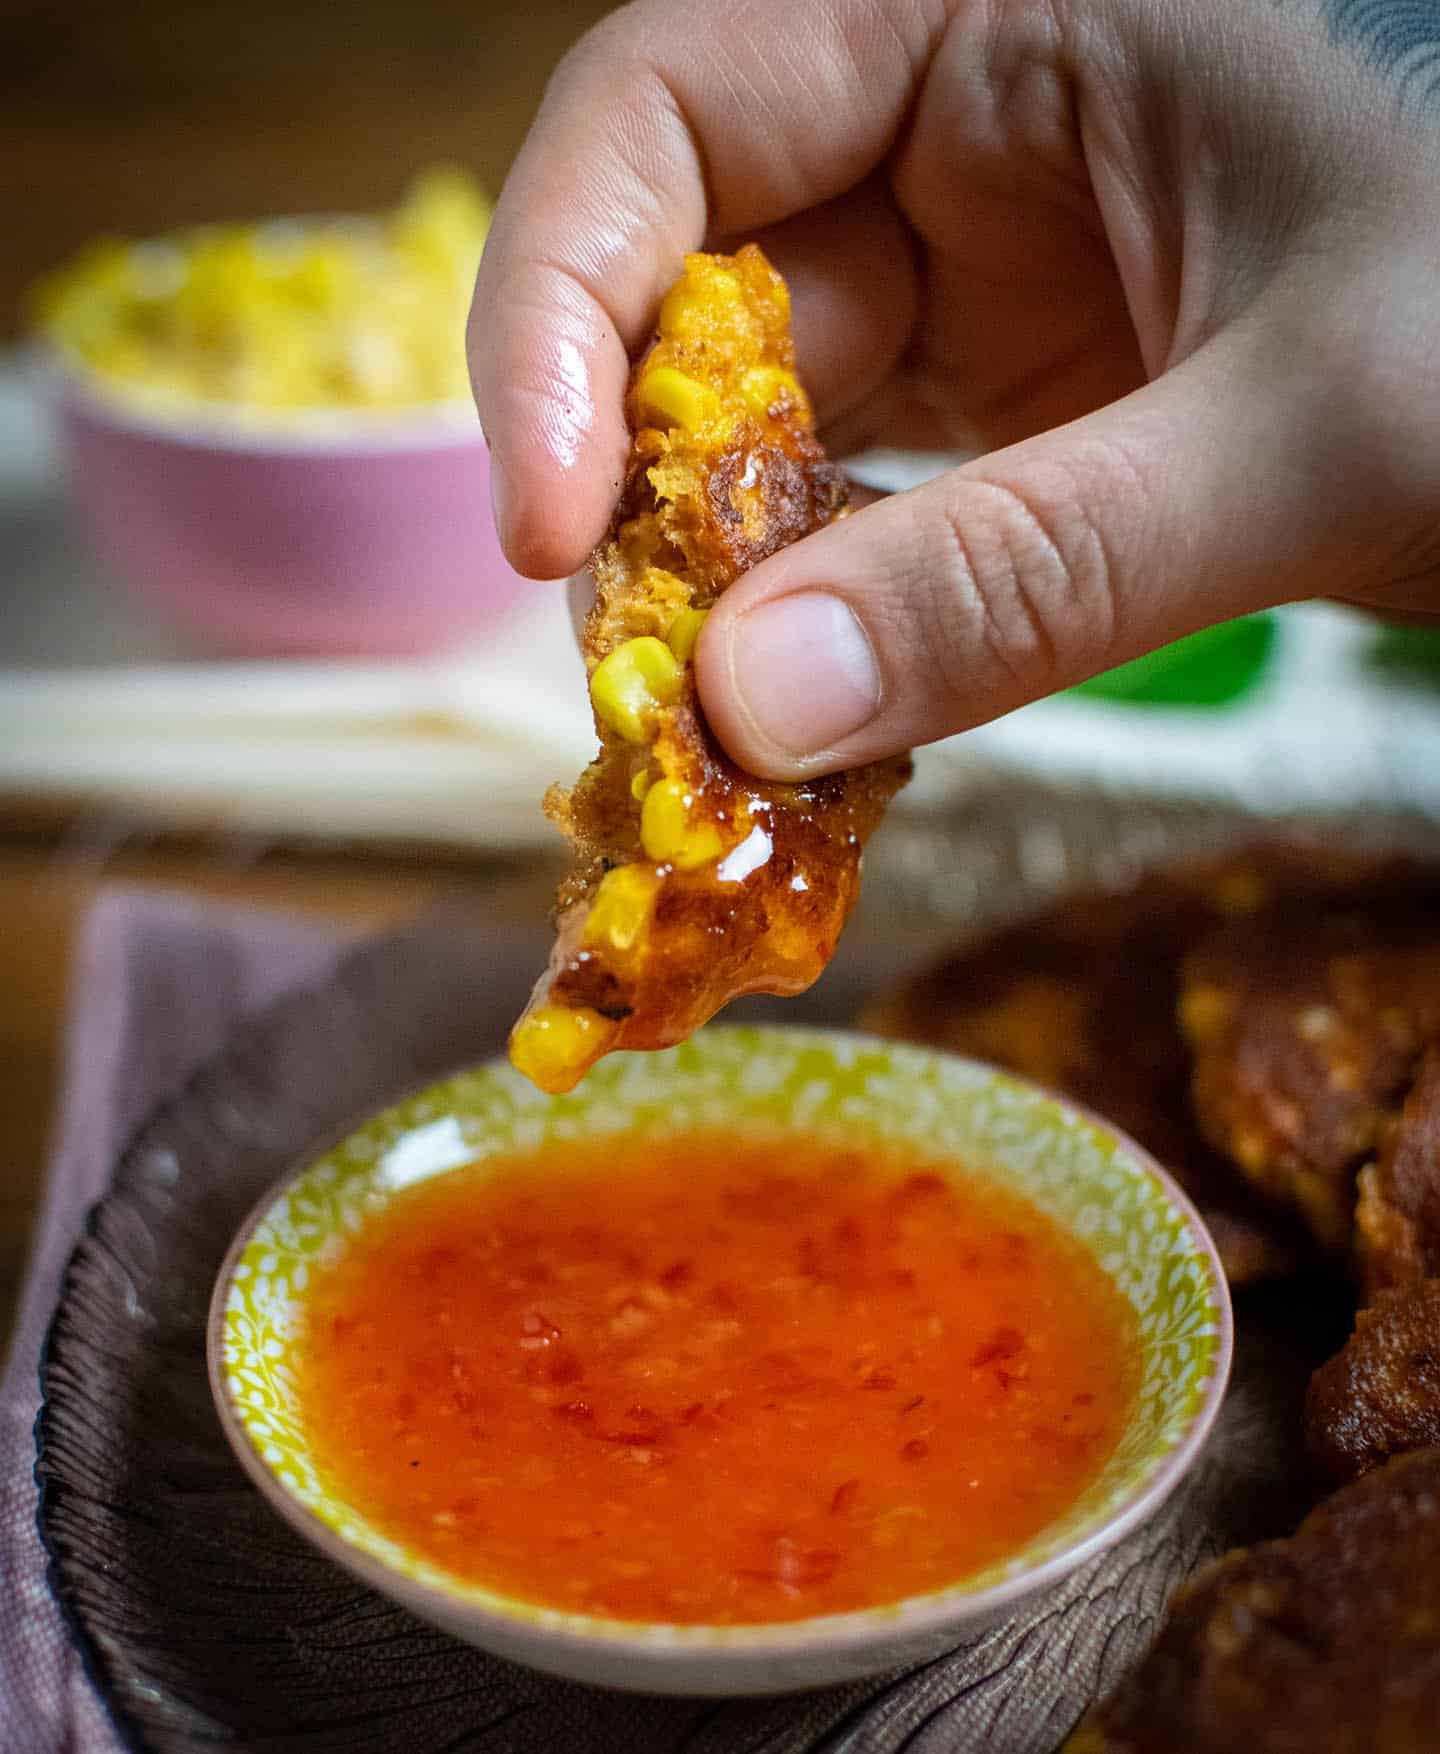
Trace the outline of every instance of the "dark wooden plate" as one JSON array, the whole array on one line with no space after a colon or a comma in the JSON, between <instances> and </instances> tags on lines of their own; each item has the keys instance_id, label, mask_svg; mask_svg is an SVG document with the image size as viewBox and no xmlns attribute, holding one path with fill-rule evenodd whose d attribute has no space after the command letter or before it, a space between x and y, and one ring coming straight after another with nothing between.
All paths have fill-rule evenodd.
<instances>
[{"instance_id":1,"label":"dark wooden plate","mask_svg":"<svg viewBox=\"0 0 1440 1754\"><path fill-rule=\"evenodd\" d=\"M1297 1289L1240 1301L1241 1344L1232 1394L1207 1460L1153 1522L1019 1619L912 1673L803 1697L733 1702L658 1700L604 1693L543 1678L451 1641L337 1571L268 1511L229 1454L205 1380L204 1325L212 1282L233 1231L266 1187L324 1140L409 1087L495 1053L543 952L543 941L432 923L360 947L323 988L285 1001L252 1025L139 1130L75 1253L48 1343L38 1437L42 1527L56 1588L102 1691L131 1746L158 1754L212 1754L217 1746L260 1754L857 1754L1045 1753L1057 1745L1090 1698L1113 1683L1146 1646L1172 1586L1200 1560L1234 1541L1288 1529L1303 1506L1295 1446L1297 1393L1331 1334L1315 1335ZM749 1001L737 1015L834 1023L846 1019L875 980L894 976L883 955L848 954L804 1001Z\"/></svg>"}]
</instances>

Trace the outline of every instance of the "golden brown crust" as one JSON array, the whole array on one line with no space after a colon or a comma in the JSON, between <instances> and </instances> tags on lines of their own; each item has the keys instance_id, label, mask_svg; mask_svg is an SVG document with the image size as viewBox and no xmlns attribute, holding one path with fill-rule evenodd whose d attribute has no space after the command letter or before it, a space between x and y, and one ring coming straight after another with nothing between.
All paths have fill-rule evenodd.
<instances>
[{"instance_id":1,"label":"golden brown crust","mask_svg":"<svg viewBox=\"0 0 1440 1754\"><path fill-rule=\"evenodd\" d=\"M582 639L602 747L573 789L552 788L545 809L574 843L577 864L558 895L556 950L510 1043L515 1064L547 1090L567 1090L604 1051L668 1046L685 1038L732 998L751 991L798 993L823 971L858 892L861 849L910 769L902 759L794 786L763 782L741 772L715 743L701 716L680 620L695 621L746 568L844 513L844 485L815 438L808 402L794 377L786 289L753 245L732 258L694 255L662 307L659 336L633 374L626 406L634 433L631 460L611 534L593 560L597 596ZM605 663L638 641L668 642L681 659L672 694L647 707L640 725L606 712Z\"/></svg>"},{"instance_id":2,"label":"golden brown crust","mask_svg":"<svg viewBox=\"0 0 1440 1754\"><path fill-rule=\"evenodd\" d=\"M1152 1026L1162 1007L1147 976L1148 1002L1121 996L1113 966L1134 949L1161 962L1183 950L1180 1015L1197 1060L1192 1099L1213 1145L1234 1155L1256 1188L1302 1212L1313 1232L1338 1252L1354 1241L1367 1286L1397 1285L1360 1314L1350 1343L1313 1377L1305 1414L1311 1455L1329 1478L1353 1482L1313 1513L1294 1538L1231 1553L1180 1591L1150 1656L1071 1736L1066 1754L1398 1754L1440 1743L1440 1287L1440 976L1440 871L1409 862L1268 848L1200 871L1181 871L1135 892L1136 921L1097 931L1093 913L1079 935L1096 944L1095 967L1067 966L1048 1006L1033 1006L1028 1029L1072 1088L1124 1044L1075 1022L1076 993L1106 992ZM1144 1104L1172 1062L1150 1050L1093 1099L1136 1132L1176 1125L1183 1100L1151 1119ZM1024 948L1020 939L1005 955L1009 979ZM1159 935L1142 918L1152 904L1163 920ZM1356 1170L1361 1164L1359 1214L1353 1211Z\"/></svg>"},{"instance_id":3,"label":"golden brown crust","mask_svg":"<svg viewBox=\"0 0 1440 1754\"><path fill-rule=\"evenodd\" d=\"M1263 1193L1296 1206L1322 1245L1339 1252L1351 1241L1357 1170L1387 1141L1427 1043L1440 1037L1440 884L1434 872L1398 865L1362 883L1294 900L1219 930L1186 957L1180 1015L1196 1057L1193 1096L1195 1111L1207 1135Z\"/></svg>"},{"instance_id":4,"label":"golden brown crust","mask_svg":"<svg viewBox=\"0 0 1440 1754\"><path fill-rule=\"evenodd\" d=\"M1320 1505L1292 1538L1229 1554L1177 1593L1168 1622L1149 1655L1106 1702L1094 1710L1066 1744L1066 1754L1408 1754L1437 1746L1440 1722L1440 1449L1429 1448L1389 1461Z\"/></svg>"},{"instance_id":5,"label":"golden brown crust","mask_svg":"<svg viewBox=\"0 0 1440 1754\"><path fill-rule=\"evenodd\" d=\"M1378 1160L1361 1170L1356 1215L1356 1251L1362 1286L1371 1298L1385 1288L1440 1276L1440 1044L1428 1048L1397 1122L1390 1130Z\"/></svg>"},{"instance_id":6,"label":"golden brown crust","mask_svg":"<svg viewBox=\"0 0 1440 1754\"><path fill-rule=\"evenodd\" d=\"M1433 1279L1382 1292L1373 1305L1359 1312L1354 1333L1342 1351L1320 1368L1312 1378L1306 1403L1306 1434L1309 1451L1323 1474L1336 1482L1356 1478L1396 1454L1440 1444L1440 1280Z\"/></svg>"},{"instance_id":7,"label":"golden brown crust","mask_svg":"<svg viewBox=\"0 0 1440 1754\"><path fill-rule=\"evenodd\" d=\"M1231 857L1148 877L1124 893L1070 896L1049 910L954 953L870 1005L859 1021L875 1033L919 1041L982 1058L1069 1095L1113 1120L1168 1167L1201 1207L1233 1284L1290 1271L1306 1246L1287 1215L1258 1197L1202 1137L1188 1113L1189 1054L1176 1020L1179 963L1188 946L1236 909L1258 907L1269 896L1282 855L1270 849L1251 849Z\"/></svg>"}]
</instances>

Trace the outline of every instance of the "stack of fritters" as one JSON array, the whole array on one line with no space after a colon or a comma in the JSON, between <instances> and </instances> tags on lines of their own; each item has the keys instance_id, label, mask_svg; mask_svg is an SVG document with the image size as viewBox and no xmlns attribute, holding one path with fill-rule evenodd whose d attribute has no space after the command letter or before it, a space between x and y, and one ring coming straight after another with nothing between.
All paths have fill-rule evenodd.
<instances>
[{"instance_id":1,"label":"stack of fritters","mask_svg":"<svg viewBox=\"0 0 1440 1754\"><path fill-rule=\"evenodd\" d=\"M959 950L868 1007L860 1022L874 1031L976 1055L1040 1081L1106 1115L1150 1150L1195 1198L1211 1226L1233 1284L1287 1270L1297 1262L1302 1227L1320 1248L1343 1255L1354 1235L1357 1176L1362 1190L1362 1243L1383 1283L1395 1271L1379 1260L1424 1250L1422 1235L1433 1231L1440 1260L1440 1202L1432 1215L1413 1147L1423 1121L1399 1121L1428 1041L1440 1041L1440 871L1401 860L1371 860L1268 845L1147 877L1127 892L1068 897L1047 912Z\"/></svg>"},{"instance_id":2,"label":"stack of fritters","mask_svg":"<svg viewBox=\"0 0 1440 1754\"><path fill-rule=\"evenodd\" d=\"M1067 1095L1113 1120L1175 1174L1201 1207L1233 1283L1263 1277L1292 1267L1304 1238L1282 1209L1255 1194L1203 1137L1186 1102L1190 1060L1176 1020L1180 962L1187 946L1215 922L1221 897L1244 900L1255 887L1217 870L1212 894L1200 877L1151 876L1126 893L1081 895L946 958L865 1010L860 1025L884 1036L919 1041L989 1061Z\"/></svg>"},{"instance_id":3,"label":"stack of fritters","mask_svg":"<svg viewBox=\"0 0 1440 1754\"><path fill-rule=\"evenodd\" d=\"M1230 1554L1182 1589L1153 1652L1071 1737L1072 1754L1393 1754L1440 1747L1440 869L1403 860L1369 860L1292 848L1264 848L1149 878L1124 895L1081 897L957 953L869 1009L869 1027L979 1055L1044 1082L1107 1115L1151 1150L1192 1194L1212 1227L1232 1283L1282 1272L1301 1256L1300 1233L1314 1251L1348 1267L1365 1299L1351 1341L1311 1381L1305 1433L1319 1477L1343 1485L1290 1538Z\"/></svg>"}]
</instances>

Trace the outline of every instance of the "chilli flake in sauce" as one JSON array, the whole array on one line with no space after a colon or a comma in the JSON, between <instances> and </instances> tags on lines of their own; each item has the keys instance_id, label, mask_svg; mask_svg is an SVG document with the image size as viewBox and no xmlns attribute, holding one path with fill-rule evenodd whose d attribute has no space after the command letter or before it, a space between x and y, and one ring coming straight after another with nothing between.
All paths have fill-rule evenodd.
<instances>
[{"instance_id":1,"label":"chilli flake in sauce","mask_svg":"<svg viewBox=\"0 0 1440 1754\"><path fill-rule=\"evenodd\" d=\"M1134 1392L1136 1341L1133 1313L1091 1256L1032 1206L995 1185L895 1151L856 1153L787 1135L781 1143L691 1134L662 1142L613 1139L444 1176L399 1195L310 1290L301 1395L317 1456L337 1488L376 1525L455 1573L513 1597L578 1613L644 1621L755 1623L860 1609L941 1587L1014 1550L1073 1503L1112 1452Z\"/></svg>"}]
</instances>

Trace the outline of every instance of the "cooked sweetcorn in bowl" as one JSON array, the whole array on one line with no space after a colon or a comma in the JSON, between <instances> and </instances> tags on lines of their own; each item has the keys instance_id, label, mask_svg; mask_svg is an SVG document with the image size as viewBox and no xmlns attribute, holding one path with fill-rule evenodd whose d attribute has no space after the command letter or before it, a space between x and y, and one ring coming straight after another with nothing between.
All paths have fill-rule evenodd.
<instances>
[{"instance_id":1,"label":"cooked sweetcorn in bowl","mask_svg":"<svg viewBox=\"0 0 1440 1754\"><path fill-rule=\"evenodd\" d=\"M433 650L479 631L514 601L523 586L502 560L492 523L486 450L470 398L465 351L465 318L490 216L488 201L465 173L440 167L420 174L390 213L209 226L147 242L99 241L40 284L32 300L33 323L50 364L60 431L78 507L109 570L207 644L231 651L396 654Z\"/></svg>"}]
</instances>

